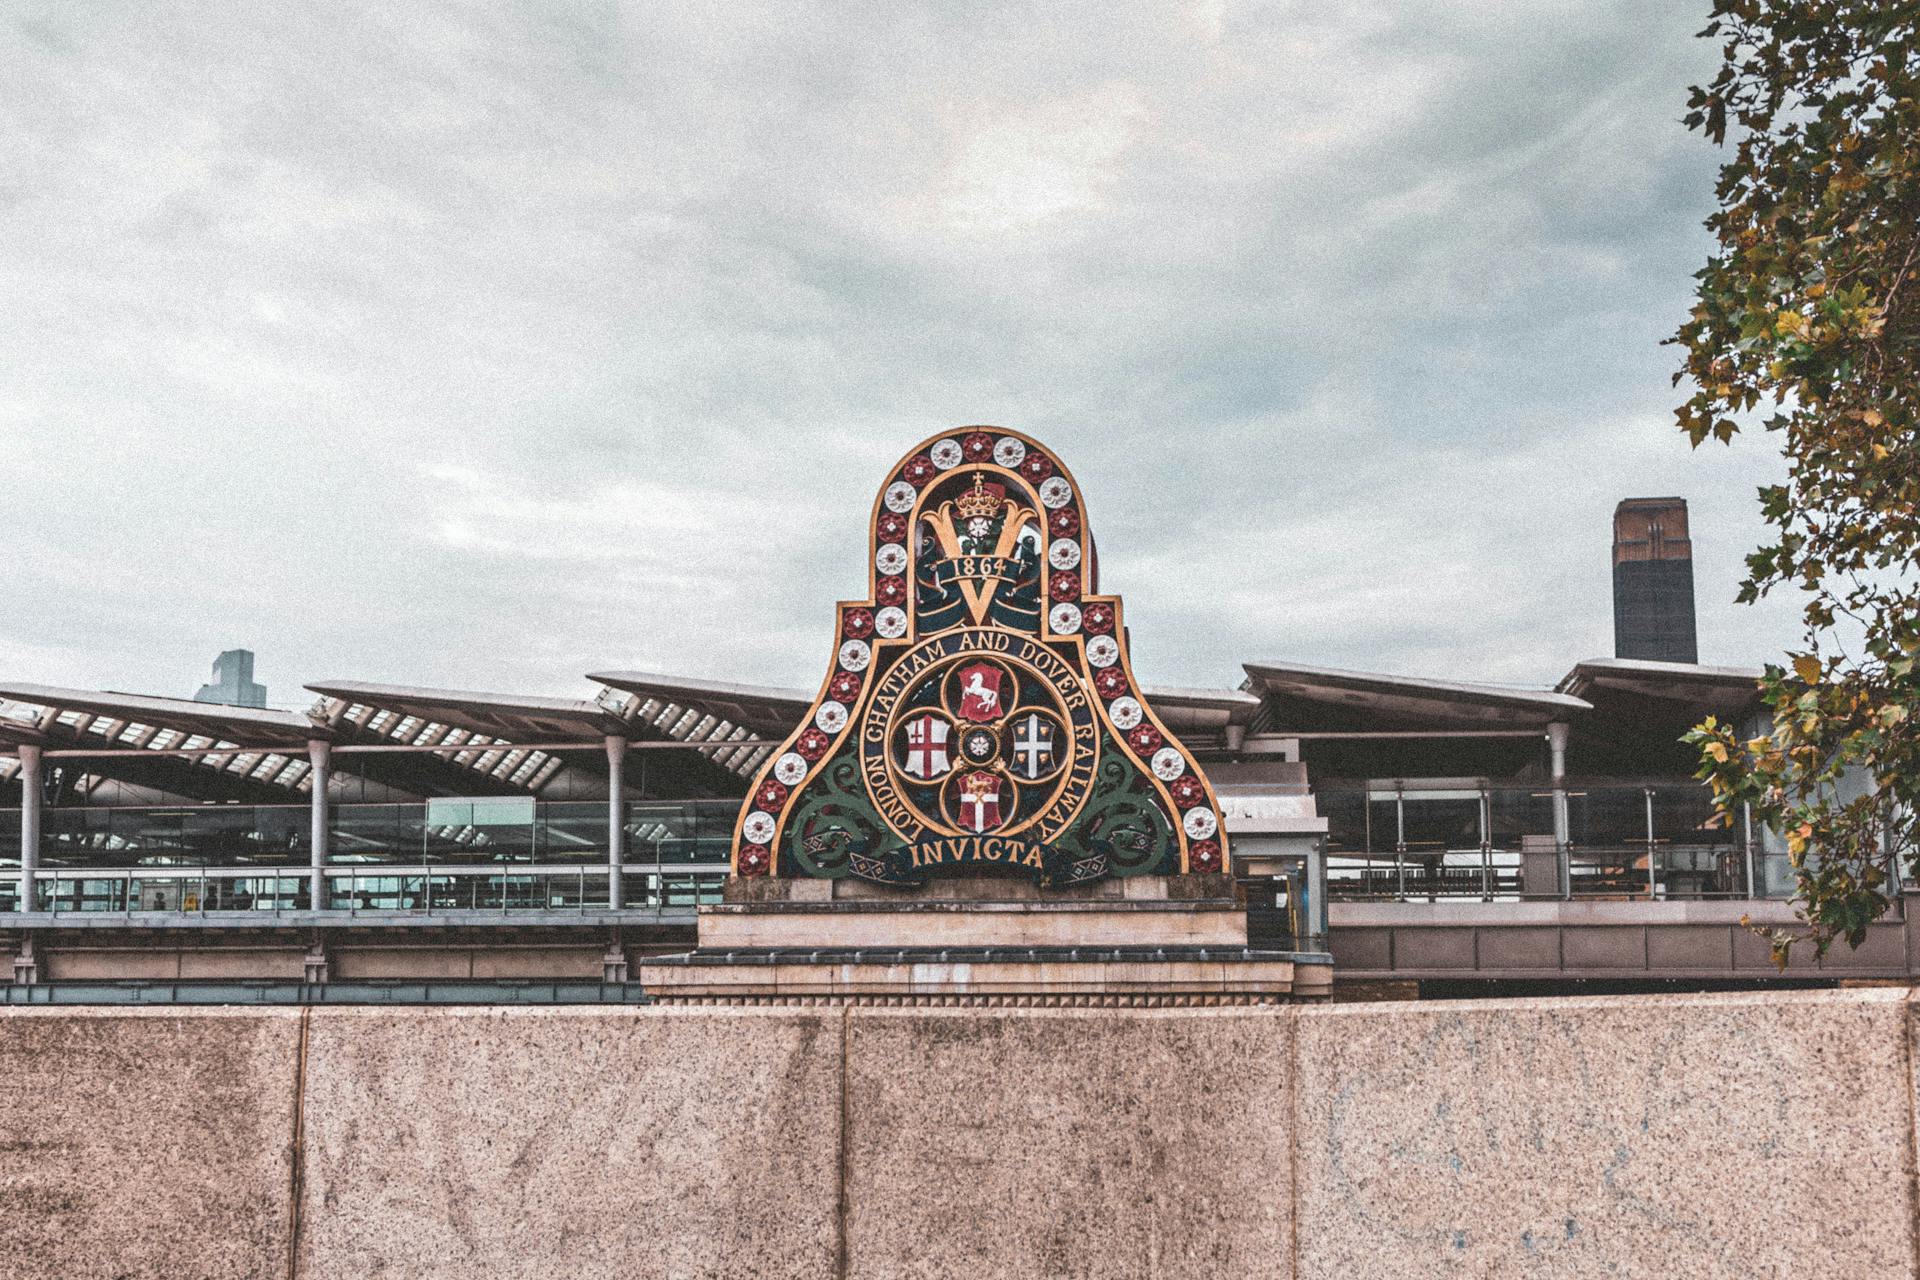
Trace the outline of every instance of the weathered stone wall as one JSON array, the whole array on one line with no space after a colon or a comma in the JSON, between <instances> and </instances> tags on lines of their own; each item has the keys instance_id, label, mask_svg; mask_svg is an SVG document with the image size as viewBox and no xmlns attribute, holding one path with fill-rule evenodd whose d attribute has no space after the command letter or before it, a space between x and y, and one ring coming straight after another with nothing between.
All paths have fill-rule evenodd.
<instances>
[{"instance_id":1,"label":"weathered stone wall","mask_svg":"<svg viewBox=\"0 0 1920 1280\"><path fill-rule=\"evenodd\" d=\"M612 1009L0 1010L0 1277L1035 1277L1783 1276L1792 1272L1916 1276L1915 1061L1919 1009L1904 990L1178 1011Z\"/></svg>"}]
</instances>

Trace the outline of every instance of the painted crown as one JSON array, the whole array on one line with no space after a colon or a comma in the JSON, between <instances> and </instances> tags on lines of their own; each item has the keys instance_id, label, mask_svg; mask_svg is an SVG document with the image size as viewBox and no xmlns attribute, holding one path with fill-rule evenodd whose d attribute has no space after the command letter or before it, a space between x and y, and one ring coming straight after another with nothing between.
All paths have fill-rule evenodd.
<instances>
[{"instance_id":1,"label":"painted crown","mask_svg":"<svg viewBox=\"0 0 1920 1280\"><path fill-rule=\"evenodd\" d=\"M967 519L990 517L996 513L1000 505L1004 491L999 485L990 488L985 484L983 475L977 473L973 488L956 499L955 506L960 515Z\"/></svg>"}]
</instances>

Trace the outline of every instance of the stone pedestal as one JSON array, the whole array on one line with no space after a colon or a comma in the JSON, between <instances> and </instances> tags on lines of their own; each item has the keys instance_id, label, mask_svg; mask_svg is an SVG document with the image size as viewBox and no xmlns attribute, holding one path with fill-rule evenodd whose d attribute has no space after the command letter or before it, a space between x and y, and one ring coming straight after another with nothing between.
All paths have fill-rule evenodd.
<instances>
[{"instance_id":1,"label":"stone pedestal","mask_svg":"<svg viewBox=\"0 0 1920 1280\"><path fill-rule=\"evenodd\" d=\"M1253 949L1247 944L1247 918L1228 875L1127 878L1050 890L1007 877L954 877L908 891L854 880L760 879L729 881L724 901L700 911L698 951L643 961L639 979L651 998L664 1003L785 1004L1169 1006L1258 1004L1327 995L1332 964L1325 954Z\"/></svg>"}]
</instances>

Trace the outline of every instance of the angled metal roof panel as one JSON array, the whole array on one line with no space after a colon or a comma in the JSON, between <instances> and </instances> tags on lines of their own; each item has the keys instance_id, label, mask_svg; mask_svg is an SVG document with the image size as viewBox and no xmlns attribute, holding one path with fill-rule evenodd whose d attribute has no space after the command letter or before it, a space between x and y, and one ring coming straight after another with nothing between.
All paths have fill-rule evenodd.
<instances>
[{"instance_id":1,"label":"angled metal roof panel","mask_svg":"<svg viewBox=\"0 0 1920 1280\"><path fill-rule=\"evenodd\" d=\"M645 672L612 672L591 674L589 678L608 687L661 703L655 716L677 707L677 713L661 725L666 732L696 709L746 729L761 737L782 737L797 725L813 703L812 694L800 689L709 681Z\"/></svg>"},{"instance_id":2,"label":"angled metal roof panel","mask_svg":"<svg viewBox=\"0 0 1920 1280\"><path fill-rule=\"evenodd\" d=\"M1568 691L1577 686L1607 679L1699 684L1754 685L1763 675L1761 668L1715 666L1639 659L1595 658L1578 662L1557 687L1562 691Z\"/></svg>"},{"instance_id":3,"label":"angled metal roof panel","mask_svg":"<svg viewBox=\"0 0 1920 1280\"><path fill-rule=\"evenodd\" d=\"M422 731L423 722L447 725L511 741L538 741L578 737L585 744L624 729L624 723L606 708L590 700L465 691L347 681L325 681L306 684L305 688L322 697L376 709L366 726L371 731L399 739L398 730L405 725L404 740L411 741Z\"/></svg>"},{"instance_id":4,"label":"angled metal roof panel","mask_svg":"<svg viewBox=\"0 0 1920 1280\"><path fill-rule=\"evenodd\" d=\"M1759 701L1758 683L1763 674L1760 668L1726 667L1647 660L1614 658L1582 660L1560 681L1559 690L1570 695L1589 695L1601 690L1619 691L1669 702L1685 703L1715 713L1737 713Z\"/></svg>"},{"instance_id":5,"label":"angled metal roof panel","mask_svg":"<svg viewBox=\"0 0 1920 1280\"><path fill-rule=\"evenodd\" d=\"M121 722L113 736L124 732L127 722L203 735L241 747L297 746L304 752L304 742L329 735L306 714L106 691L90 691L28 683L0 682L0 699ZM12 726L10 721L0 719L0 735L11 736Z\"/></svg>"},{"instance_id":6,"label":"angled metal roof panel","mask_svg":"<svg viewBox=\"0 0 1920 1280\"><path fill-rule=\"evenodd\" d=\"M1371 701L1408 707L1427 706L1438 710L1448 707L1490 709L1542 715L1565 715L1592 711L1591 703L1562 691L1400 676L1284 663L1261 662L1244 664L1252 685L1268 692L1347 706Z\"/></svg>"}]
</instances>

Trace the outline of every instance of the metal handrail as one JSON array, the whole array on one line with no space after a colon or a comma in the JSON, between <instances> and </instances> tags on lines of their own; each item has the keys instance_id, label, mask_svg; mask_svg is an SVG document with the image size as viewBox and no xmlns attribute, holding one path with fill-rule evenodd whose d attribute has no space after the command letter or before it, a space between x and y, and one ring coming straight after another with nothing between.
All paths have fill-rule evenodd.
<instances>
[{"instance_id":1,"label":"metal handrail","mask_svg":"<svg viewBox=\"0 0 1920 1280\"><path fill-rule=\"evenodd\" d=\"M36 878L36 897L48 902L47 914L55 916L147 915L181 917L226 916L401 916L452 912L512 917L534 911L572 910L581 913L613 911L606 901L609 868L604 864L358 864L325 867L322 874L330 886L345 883L347 894L355 894L358 882L421 881L421 900L418 906L328 906L316 911L303 901L311 883L311 869L204 867L43 868ZM543 881L550 900L553 887L572 888L571 904L512 905L504 894L496 904L434 905L435 887L463 883L500 885L506 892ZM663 881L683 879L711 881L728 873L727 863L683 864L648 862L621 867L624 876L656 876ZM268 881L244 908L205 892L211 886ZM178 905L143 907L137 890L157 884L172 885ZM659 902L620 908L621 914L658 918L669 906ZM106 889L104 905L83 906L83 885ZM0 872L0 882L19 882L18 869ZM194 885L201 887L194 907L184 906Z\"/></svg>"}]
</instances>

